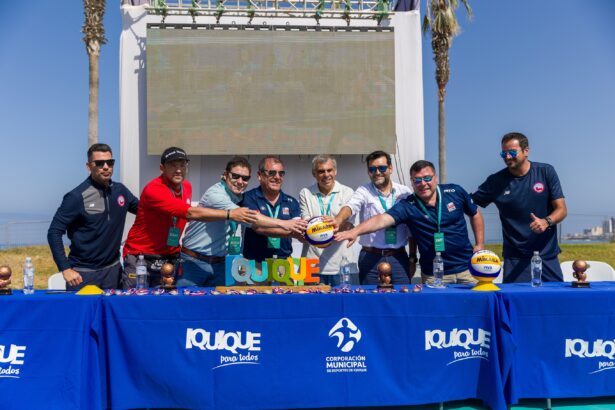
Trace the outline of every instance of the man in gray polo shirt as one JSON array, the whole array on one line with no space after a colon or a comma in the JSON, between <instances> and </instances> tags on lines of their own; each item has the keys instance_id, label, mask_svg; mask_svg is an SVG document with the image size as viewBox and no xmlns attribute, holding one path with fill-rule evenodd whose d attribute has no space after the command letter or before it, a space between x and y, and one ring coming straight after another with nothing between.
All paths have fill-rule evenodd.
<instances>
[{"instance_id":1,"label":"man in gray polo shirt","mask_svg":"<svg viewBox=\"0 0 615 410\"><path fill-rule=\"evenodd\" d=\"M214 286L225 285L225 255L230 254L239 254L241 249L240 244L240 237L237 233L237 224L232 221L202 222L191 221L188 226L183 239L180 257L181 265L181 278L177 281L178 286ZM199 207L229 210L237 208L239 203L251 177L251 166L245 157L234 157L227 164L220 182L216 183L207 190L199 202ZM279 228L302 234L306 226L306 222L301 220L282 220L270 218L260 214L253 226L267 228Z\"/></svg>"}]
</instances>

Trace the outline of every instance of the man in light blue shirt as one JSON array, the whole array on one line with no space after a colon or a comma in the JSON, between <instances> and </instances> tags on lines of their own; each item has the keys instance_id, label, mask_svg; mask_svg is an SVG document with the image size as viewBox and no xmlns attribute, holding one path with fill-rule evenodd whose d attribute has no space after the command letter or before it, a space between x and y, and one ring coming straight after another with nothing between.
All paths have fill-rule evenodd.
<instances>
[{"instance_id":1,"label":"man in light blue shirt","mask_svg":"<svg viewBox=\"0 0 615 410\"><path fill-rule=\"evenodd\" d=\"M240 237L237 233L237 224L227 216L227 221L207 222L192 222L188 225L183 239L180 257L181 265L181 276L177 282L178 286L204 286L208 287L224 285L225 281L225 255L230 254L240 254ZM239 208L238 204L243 198L243 193L247 187L251 176L251 166L245 157L234 157L227 164L221 181L215 184L208 189L199 201L199 207L227 210L228 215L232 209ZM303 233L306 225L304 221L285 221L269 218L263 215L259 214L254 226L266 228L281 228L290 232Z\"/></svg>"}]
</instances>

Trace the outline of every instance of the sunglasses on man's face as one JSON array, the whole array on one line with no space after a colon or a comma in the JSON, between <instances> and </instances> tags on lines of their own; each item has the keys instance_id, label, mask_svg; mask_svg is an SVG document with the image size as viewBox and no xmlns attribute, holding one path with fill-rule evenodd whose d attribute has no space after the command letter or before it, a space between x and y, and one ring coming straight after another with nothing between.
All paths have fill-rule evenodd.
<instances>
[{"instance_id":1,"label":"sunglasses on man's face","mask_svg":"<svg viewBox=\"0 0 615 410\"><path fill-rule=\"evenodd\" d=\"M110 159L106 160L96 160L90 161L95 164L95 166L100 168L105 166L103 165L107 164L109 167L113 167L115 162L115 159Z\"/></svg>"},{"instance_id":2,"label":"sunglasses on man's face","mask_svg":"<svg viewBox=\"0 0 615 410\"><path fill-rule=\"evenodd\" d=\"M378 171L382 174L386 173L389 167L384 165L382 166L372 166L368 167L368 172L371 174L375 174L377 170Z\"/></svg>"},{"instance_id":3,"label":"sunglasses on man's face","mask_svg":"<svg viewBox=\"0 0 615 410\"><path fill-rule=\"evenodd\" d=\"M511 149L513 150L504 150L500 152L500 155L504 160L509 154L511 158L516 158L518 151L515 149Z\"/></svg>"},{"instance_id":4,"label":"sunglasses on man's face","mask_svg":"<svg viewBox=\"0 0 615 410\"><path fill-rule=\"evenodd\" d=\"M419 177L415 177L413 180L414 184L417 185L422 184L420 183L424 181L427 183L431 182L433 180L434 176L432 175L425 175L427 176Z\"/></svg>"},{"instance_id":5,"label":"sunglasses on man's face","mask_svg":"<svg viewBox=\"0 0 615 410\"><path fill-rule=\"evenodd\" d=\"M236 173L230 172L229 173L230 175L232 180L236 180L240 178L245 182L247 182L250 180L251 176L249 175L241 175Z\"/></svg>"},{"instance_id":6,"label":"sunglasses on man's face","mask_svg":"<svg viewBox=\"0 0 615 410\"><path fill-rule=\"evenodd\" d=\"M279 171L273 170L263 170L262 173L267 176L270 177L274 177L277 175L281 176L279 177L284 177L286 172L283 170Z\"/></svg>"}]
</instances>

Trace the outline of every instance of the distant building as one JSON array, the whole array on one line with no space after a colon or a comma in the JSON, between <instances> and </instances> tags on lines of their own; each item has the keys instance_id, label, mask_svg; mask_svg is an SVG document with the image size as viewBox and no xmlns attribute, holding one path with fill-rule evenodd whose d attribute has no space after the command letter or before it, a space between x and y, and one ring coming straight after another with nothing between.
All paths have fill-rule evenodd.
<instances>
[{"instance_id":1,"label":"distant building","mask_svg":"<svg viewBox=\"0 0 615 410\"><path fill-rule=\"evenodd\" d=\"M607 218L603 223L603 233L606 234L612 234L613 232L613 226L614 220L615 218Z\"/></svg>"},{"instance_id":2,"label":"distant building","mask_svg":"<svg viewBox=\"0 0 615 410\"><path fill-rule=\"evenodd\" d=\"M601 227L592 227L590 231L590 235L593 236L599 236L603 235L603 228Z\"/></svg>"}]
</instances>

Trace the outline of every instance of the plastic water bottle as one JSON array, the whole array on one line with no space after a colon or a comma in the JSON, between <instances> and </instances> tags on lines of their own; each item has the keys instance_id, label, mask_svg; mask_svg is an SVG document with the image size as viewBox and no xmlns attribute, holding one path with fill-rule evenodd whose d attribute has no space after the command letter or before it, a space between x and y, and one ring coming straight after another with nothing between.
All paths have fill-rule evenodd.
<instances>
[{"instance_id":1,"label":"plastic water bottle","mask_svg":"<svg viewBox=\"0 0 615 410\"><path fill-rule=\"evenodd\" d=\"M533 256L531 259L531 283L532 287L540 287L542 284L542 260L540 256L538 251L534 251Z\"/></svg>"},{"instance_id":2,"label":"plastic water bottle","mask_svg":"<svg viewBox=\"0 0 615 410\"><path fill-rule=\"evenodd\" d=\"M444 268L444 262L440 252L436 252L436 255L433 261L433 271L434 281L431 287L436 288L442 288L446 287L443 282Z\"/></svg>"},{"instance_id":3,"label":"plastic water bottle","mask_svg":"<svg viewBox=\"0 0 615 410\"><path fill-rule=\"evenodd\" d=\"M148 289L148 282L147 278L148 274L146 261L144 259L144 255L139 255L136 264L136 289Z\"/></svg>"},{"instance_id":4,"label":"plastic water bottle","mask_svg":"<svg viewBox=\"0 0 615 410\"><path fill-rule=\"evenodd\" d=\"M32 262L31 257L26 257L23 267L23 284L24 282L23 291L24 294L29 295L34 293L34 267Z\"/></svg>"},{"instance_id":5,"label":"plastic water bottle","mask_svg":"<svg viewBox=\"0 0 615 410\"><path fill-rule=\"evenodd\" d=\"M340 266L340 285L345 288L349 286L350 280L350 264L347 257L344 255L342 258Z\"/></svg>"}]
</instances>

